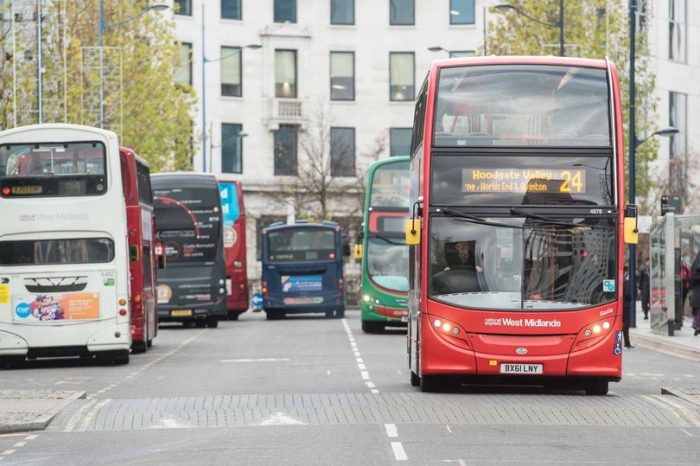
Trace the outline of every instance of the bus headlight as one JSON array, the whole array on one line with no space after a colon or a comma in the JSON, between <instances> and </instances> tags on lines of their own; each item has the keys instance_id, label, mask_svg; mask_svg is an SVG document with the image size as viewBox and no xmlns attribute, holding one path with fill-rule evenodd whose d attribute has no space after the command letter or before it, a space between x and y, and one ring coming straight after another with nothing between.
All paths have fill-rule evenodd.
<instances>
[{"instance_id":1,"label":"bus headlight","mask_svg":"<svg viewBox=\"0 0 700 466\"><path fill-rule=\"evenodd\" d=\"M448 321L445 319L439 318L435 318L432 322L433 327L438 335L450 343L464 349L472 349L464 331L456 323Z\"/></svg>"},{"instance_id":2,"label":"bus headlight","mask_svg":"<svg viewBox=\"0 0 700 466\"><path fill-rule=\"evenodd\" d=\"M370 300L370 296L366 294L363 296L363 300L366 302L369 302Z\"/></svg>"},{"instance_id":3,"label":"bus headlight","mask_svg":"<svg viewBox=\"0 0 700 466\"><path fill-rule=\"evenodd\" d=\"M581 329L572 347L572 352L579 351L590 347L600 342L609 334L615 319L611 318L591 323Z\"/></svg>"}]
</instances>

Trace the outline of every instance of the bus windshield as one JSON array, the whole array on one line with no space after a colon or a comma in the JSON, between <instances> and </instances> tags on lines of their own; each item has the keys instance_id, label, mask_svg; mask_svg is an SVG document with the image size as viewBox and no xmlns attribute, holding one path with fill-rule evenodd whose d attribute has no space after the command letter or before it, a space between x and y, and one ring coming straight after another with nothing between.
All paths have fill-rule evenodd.
<instances>
[{"instance_id":1,"label":"bus windshield","mask_svg":"<svg viewBox=\"0 0 700 466\"><path fill-rule=\"evenodd\" d=\"M557 223L548 223L539 219L509 218L483 218L485 224L459 217L435 217L431 221L430 266L430 288L432 297L455 306L473 309L528 311L581 309L613 301L616 297L616 238L615 221L611 218L556 218Z\"/></svg>"},{"instance_id":2,"label":"bus windshield","mask_svg":"<svg viewBox=\"0 0 700 466\"><path fill-rule=\"evenodd\" d=\"M3 196L73 196L103 194L106 190L105 173L106 169L105 146L98 142L5 144L0 147L0 182Z\"/></svg>"},{"instance_id":3,"label":"bus windshield","mask_svg":"<svg viewBox=\"0 0 700 466\"><path fill-rule=\"evenodd\" d=\"M327 228L310 228L288 229L290 228L278 231L270 231L268 235L269 247L269 260L290 262L301 261L332 261L336 260L335 231Z\"/></svg>"},{"instance_id":4,"label":"bus windshield","mask_svg":"<svg viewBox=\"0 0 700 466\"><path fill-rule=\"evenodd\" d=\"M165 248L165 253L169 263L186 265L193 262L213 262L216 258L218 241L221 233L221 215L217 190L201 188L172 188L170 189L154 189L154 204L156 215L158 232Z\"/></svg>"},{"instance_id":5,"label":"bus windshield","mask_svg":"<svg viewBox=\"0 0 700 466\"><path fill-rule=\"evenodd\" d=\"M599 69L556 65L485 65L447 68L440 71L435 118L433 145L439 147L515 145L522 146L572 146L611 147L608 86L605 69Z\"/></svg>"},{"instance_id":6,"label":"bus windshield","mask_svg":"<svg viewBox=\"0 0 700 466\"><path fill-rule=\"evenodd\" d=\"M409 179L408 174L409 166L408 162L383 165L377 168L372 178L370 204L371 207L386 207L409 208L409 203L408 193L409 189L408 185Z\"/></svg>"},{"instance_id":7,"label":"bus windshield","mask_svg":"<svg viewBox=\"0 0 700 466\"><path fill-rule=\"evenodd\" d=\"M392 239L381 236L368 238L367 245L368 249L367 254L367 268L370 278L378 285L386 289L403 292L407 292L409 287L408 276L408 270L409 264L408 255L409 251L407 246L403 243L403 239Z\"/></svg>"}]
</instances>

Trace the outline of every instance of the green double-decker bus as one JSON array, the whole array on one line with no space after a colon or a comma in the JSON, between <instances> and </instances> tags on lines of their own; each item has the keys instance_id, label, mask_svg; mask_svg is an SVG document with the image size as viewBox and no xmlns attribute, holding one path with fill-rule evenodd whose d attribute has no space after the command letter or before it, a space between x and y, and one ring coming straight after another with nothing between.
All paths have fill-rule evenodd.
<instances>
[{"instance_id":1,"label":"green double-decker bus","mask_svg":"<svg viewBox=\"0 0 700 466\"><path fill-rule=\"evenodd\" d=\"M407 295L409 287L408 274L409 260L408 255L409 249L405 242L404 226L409 213L409 157L401 156L374 162L369 169L362 234L362 249L358 252L362 257L361 318L363 332L381 332L388 326L406 326L407 318Z\"/></svg>"}]
</instances>

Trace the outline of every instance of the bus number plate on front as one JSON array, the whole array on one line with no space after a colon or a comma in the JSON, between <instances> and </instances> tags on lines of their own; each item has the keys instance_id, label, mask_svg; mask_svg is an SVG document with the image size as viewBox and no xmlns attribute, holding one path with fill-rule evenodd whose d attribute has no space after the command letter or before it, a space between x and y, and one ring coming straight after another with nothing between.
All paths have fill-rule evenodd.
<instances>
[{"instance_id":1,"label":"bus number plate on front","mask_svg":"<svg viewBox=\"0 0 700 466\"><path fill-rule=\"evenodd\" d=\"M171 317L187 317L192 316L192 310L190 309L184 309L182 310L172 310L170 314L171 314Z\"/></svg>"},{"instance_id":2,"label":"bus number plate on front","mask_svg":"<svg viewBox=\"0 0 700 466\"><path fill-rule=\"evenodd\" d=\"M543 364L523 364L505 363L500 364L500 373L505 374L543 374Z\"/></svg>"}]
</instances>

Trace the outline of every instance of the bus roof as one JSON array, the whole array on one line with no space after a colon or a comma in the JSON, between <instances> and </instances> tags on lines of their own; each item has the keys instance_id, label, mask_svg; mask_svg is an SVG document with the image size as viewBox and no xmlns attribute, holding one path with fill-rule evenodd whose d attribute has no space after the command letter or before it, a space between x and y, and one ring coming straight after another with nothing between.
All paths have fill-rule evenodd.
<instances>
[{"instance_id":1,"label":"bus roof","mask_svg":"<svg viewBox=\"0 0 700 466\"><path fill-rule=\"evenodd\" d=\"M50 123L44 123L17 127L0 132L0 139L3 143L18 142L20 143L33 142L26 139L26 134L45 134L45 136L40 136L48 142L55 142L68 141L72 142L85 141L93 141L97 138L101 140L106 140L110 139L117 140L117 136L114 132L90 126L68 124Z\"/></svg>"},{"instance_id":2,"label":"bus roof","mask_svg":"<svg viewBox=\"0 0 700 466\"><path fill-rule=\"evenodd\" d=\"M339 229L340 227L336 222L328 221L324 221L321 223L309 223L305 221L297 221L296 223L290 224L280 222L274 223L263 229L264 231L281 230L285 229L312 228L318 228Z\"/></svg>"},{"instance_id":3,"label":"bus roof","mask_svg":"<svg viewBox=\"0 0 700 466\"><path fill-rule=\"evenodd\" d=\"M370 164L369 169L371 171L376 169L381 166L396 163L406 162L410 161L410 157L407 155L400 156L392 156L388 158L376 161Z\"/></svg>"},{"instance_id":4,"label":"bus roof","mask_svg":"<svg viewBox=\"0 0 700 466\"><path fill-rule=\"evenodd\" d=\"M470 57L443 59L434 60L430 69L463 66L498 65L515 65L524 64L569 66L606 69L608 65L607 59L592 59L568 57L550 56L478 56L474 57Z\"/></svg>"},{"instance_id":5,"label":"bus roof","mask_svg":"<svg viewBox=\"0 0 700 466\"><path fill-rule=\"evenodd\" d=\"M175 184L183 185L185 187L213 188L219 185L216 179L212 174L205 173L185 172L169 172L165 173L158 173L151 175L153 188L174 185Z\"/></svg>"}]
</instances>

